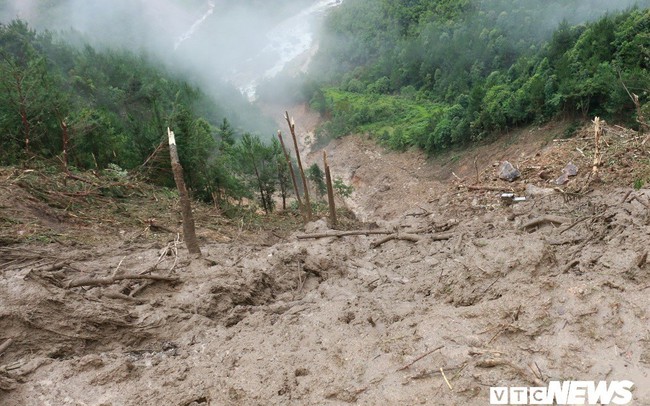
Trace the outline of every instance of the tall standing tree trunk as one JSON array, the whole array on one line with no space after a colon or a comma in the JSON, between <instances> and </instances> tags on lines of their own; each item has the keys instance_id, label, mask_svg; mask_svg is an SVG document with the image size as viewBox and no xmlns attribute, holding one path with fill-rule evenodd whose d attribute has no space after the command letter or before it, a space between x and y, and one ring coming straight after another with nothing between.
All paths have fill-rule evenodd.
<instances>
[{"instance_id":1,"label":"tall standing tree trunk","mask_svg":"<svg viewBox=\"0 0 650 406\"><path fill-rule=\"evenodd\" d=\"M184 182L182 166L180 164L174 134L168 127L168 135L170 154L172 169L176 185L179 192L183 225L183 233L186 246L190 254L195 254L201 257L201 252L195 232L195 227L189 195Z\"/></svg>"},{"instance_id":2,"label":"tall standing tree trunk","mask_svg":"<svg viewBox=\"0 0 650 406\"><path fill-rule=\"evenodd\" d=\"M63 144L62 158L64 170L68 174L68 149L69 139L68 128L67 123L62 119L60 123L62 131L62 146Z\"/></svg>"},{"instance_id":3,"label":"tall standing tree trunk","mask_svg":"<svg viewBox=\"0 0 650 406\"><path fill-rule=\"evenodd\" d=\"M268 200L266 196L260 174L256 164L255 157L253 151L249 149L248 151L258 183L259 190L260 192L260 196L263 207L266 214L269 214L270 208L268 204Z\"/></svg>"},{"instance_id":4,"label":"tall standing tree trunk","mask_svg":"<svg viewBox=\"0 0 650 406\"><path fill-rule=\"evenodd\" d=\"M599 176L599 168L601 164L601 156L600 143L603 132L601 121L599 117L595 117L593 121L594 125L594 155L592 171L592 176L594 180L598 180Z\"/></svg>"},{"instance_id":5,"label":"tall standing tree trunk","mask_svg":"<svg viewBox=\"0 0 650 406\"><path fill-rule=\"evenodd\" d=\"M292 181L298 204L299 210L304 217L306 215L303 206L294 170L291 161L290 157L283 140L282 134L280 130L278 130L278 136L287 164L289 168Z\"/></svg>"},{"instance_id":6,"label":"tall standing tree trunk","mask_svg":"<svg viewBox=\"0 0 650 406\"><path fill-rule=\"evenodd\" d=\"M285 112L285 118L289 126L292 135L298 166L301 174L303 186L304 187L306 211L307 218L310 222L312 218L312 209L310 201L308 186L301 160L300 153L297 141L297 137L295 133L295 122L289 116L288 112Z\"/></svg>"},{"instance_id":7,"label":"tall standing tree trunk","mask_svg":"<svg viewBox=\"0 0 650 406\"><path fill-rule=\"evenodd\" d=\"M323 151L323 155L324 167L328 197L328 201L330 216L331 227L337 227L337 219L333 187L332 182L331 174L327 159L327 155L326 151Z\"/></svg>"}]
</instances>

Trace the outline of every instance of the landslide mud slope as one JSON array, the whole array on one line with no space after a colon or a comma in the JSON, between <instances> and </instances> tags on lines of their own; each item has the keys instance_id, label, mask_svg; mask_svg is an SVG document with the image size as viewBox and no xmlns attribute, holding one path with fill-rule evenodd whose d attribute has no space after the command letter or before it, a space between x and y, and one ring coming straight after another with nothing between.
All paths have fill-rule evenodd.
<instances>
[{"instance_id":1,"label":"landslide mud slope","mask_svg":"<svg viewBox=\"0 0 650 406\"><path fill-rule=\"evenodd\" d=\"M272 230L246 231L241 224L225 222L208 208L197 208L205 259L191 259L172 233L150 227L115 216L115 224L94 228L51 207L46 221L34 214L25 222L10 201L17 195L25 208L36 205L10 175L3 178L2 211L7 229L37 227L51 231L49 245L32 239L4 246L0 276L0 343L13 339L0 358L0 405L256 405L391 404L488 405L489 386L543 386L551 380L632 380L635 405L650 405L650 269L647 258L650 236L650 190L622 187L644 170L645 153L630 135L617 145L612 137L609 158L631 162L623 171L603 166L600 184L589 180L589 139L577 139L524 150L500 148L523 171L521 180L512 184L497 180L490 160L479 168L479 190L468 189L476 180L473 156L457 162L451 177L439 176L440 165L415 153L393 154L359 138L346 138L327 147L336 173L357 186L352 203L364 221L355 228L388 233L305 239L304 234L332 232L322 219L288 235ZM571 159L581 170L566 186L552 188L539 172L557 173ZM169 229L178 227L178 209L169 206L167 217L154 223ZM527 200L505 205L496 189L513 190ZM114 278L111 285L74 287L81 279ZM120 275L162 275L166 280L116 280ZM131 217L148 218L142 202L130 208ZM160 196L147 202L150 208L162 203ZM391 233L395 239L379 244L380 240Z\"/></svg>"}]
</instances>

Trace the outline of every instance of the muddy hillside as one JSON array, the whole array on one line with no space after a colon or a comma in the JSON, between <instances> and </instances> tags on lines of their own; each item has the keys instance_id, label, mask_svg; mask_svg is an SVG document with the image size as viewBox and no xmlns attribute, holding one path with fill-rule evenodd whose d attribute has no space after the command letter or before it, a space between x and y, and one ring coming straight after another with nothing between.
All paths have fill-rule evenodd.
<instances>
[{"instance_id":1,"label":"muddy hillside","mask_svg":"<svg viewBox=\"0 0 650 406\"><path fill-rule=\"evenodd\" d=\"M212 207L196 204L195 213L203 258L189 257L180 237L180 211L174 193L108 174L71 179L44 169L2 168L0 180L0 404L9 406L74 405L113 406L162 405L488 405L491 386L547 386L551 380L631 380L634 405L650 405L650 192L642 181L650 179L649 146L642 135L616 127L607 127L597 152L590 124L571 138L562 138L562 126L529 129L471 150L428 160L417 152L389 153L363 136L338 139L326 147L334 173L356 189L345 203L354 214L334 230L323 217L305 225L292 213L228 220ZM314 163L323 153L315 150L307 158ZM601 156L594 174L594 154Z\"/></svg>"}]
</instances>

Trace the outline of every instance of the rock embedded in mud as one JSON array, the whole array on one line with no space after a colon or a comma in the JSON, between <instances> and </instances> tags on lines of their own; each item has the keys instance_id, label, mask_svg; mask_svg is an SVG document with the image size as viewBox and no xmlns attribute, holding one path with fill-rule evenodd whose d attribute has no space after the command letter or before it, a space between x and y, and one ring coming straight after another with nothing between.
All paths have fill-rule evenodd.
<instances>
[{"instance_id":1,"label":"rock embedded in mud","mask_svg":"<svg viewBox=\"0 0 650 406\"><path fill-rule=\"evenodd\" d=\"M504 161L500 164L498 172L500 174L498 175L500 179L505 180L511 182L520 177L521 175L520 171L516 168L508 161Z\"/></svg>"},{"instance_id":2,"label":"rock embedded in mud","mask_svg":"<svg viewBox=\"0 0 650 406\"><path fill-rule=\"evenodd\" d=\"M562 185L566 184L569 180L569 178L567 174L565 173L563 173L560 177L555 180L555 184L558 185Z\"/></svg>"},{"instance_id":3,"label":"rock embedded in mud","mask_svg":"<svg viewBox=\"0 0 650 406\"><path fill-rule=\"evenodd\" d=\"M576 176L578 172L578 168L573 162L569 162L563 170L562 172L564 173L568 176Z\"/></svg>"},{"instance_id":4,"label":"rock embedded in mud","mask_svg":"<svg viewBox=\"0 0 650 406\"><path fill-rule=\"evenodd\" d=\"M569 177L576 176L578 172L578 167L574 164L571 162L569 162L562 171L562 175L554 182L558 185L562 185L566 184L569 180Z\"/></svg>"}]
</instances>

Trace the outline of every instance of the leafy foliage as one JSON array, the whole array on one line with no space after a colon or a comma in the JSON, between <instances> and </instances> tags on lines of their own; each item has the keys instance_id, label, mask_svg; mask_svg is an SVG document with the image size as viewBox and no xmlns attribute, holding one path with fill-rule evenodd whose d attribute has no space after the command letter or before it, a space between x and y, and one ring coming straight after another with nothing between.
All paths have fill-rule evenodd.
<instances>
[{"instance_id":1,"label":"leafy foliage","mask_svg":"<svg viewBox=\"0 0 650 406\"><path fill-rule=\"evenodd\" d=\"M354 189L352 185L348 185L339 177L337 177L333 182L333 187L335 194L343 198L347 198L351 196L354 191Z\"/></svg>"},{"instance_id":2,"label":"leafy foliage","mask_svg":"<svg viewBox=\"0 0 650 406\"><path fill-rule=\"evenodd\" d=\"M312 181L312 182L316 187L318 193L320 197L324 196L327 192L327 187L325 181L325 174L318 165L319 164L315 163L308 168L307 173L307 178Z\"/></svg>"},{"instance_id":3,"label":"leafy foliage","mask_svg":"<svg viewBox=\"0 0 650 406\"><path fill-rule=\"evenodd\" d=\"M259 138L235 128L221 113L225 110L199 89L173 75L145 56L119 50L98 51L90 46L72 46L61 37L48 32L37 33L19 19L6 25L0 24L0 86L4 96L0 100L0 164L14 164L34 156L59 161L67 166L82 169L124 168L129 170L138 169L146 162L145 174L154 183L169 186L174 185L166 149L166 130L169 126L176 133L179 156L188 185L195 197L226 205L259 192L263 209L273 210L273 196L278 182L287 180L279 168L280 147L274 144L266 145Z\"/></svg>"},{"instance_id":4,"label":"leafy foliage","mask_svg":"<svg viewBox=\"0 0 650 406\"><path fill-rule=\"evenodd\" d=\"M315 58L309 97L313 108L320 111L328 120L320 130L321 136L337 137L349 133L371 133L393 148L400 149L417 146L433 153L452 145L475 141L512 127L548 120L559 115L573 117L599 116L634 123L634 107L622 84L640 96L643 105L648 105L650 84L650 18L649 1L639 1L640 8L605 14L608 5L591 4L583 8L583 2L553 0L548 2L467 0L415 0L400 2L389 0L349 0L338 7L326 21L326 36ZM571 16L563 21L555 20L554 31L546 23L559 15ZM578 13L570 13L571 8L577 8Z\"/></svg>"}]
</instances>

